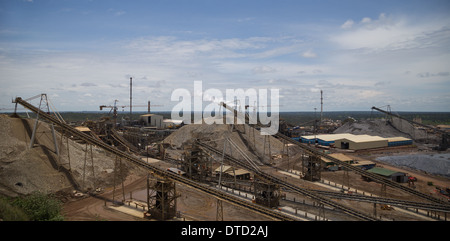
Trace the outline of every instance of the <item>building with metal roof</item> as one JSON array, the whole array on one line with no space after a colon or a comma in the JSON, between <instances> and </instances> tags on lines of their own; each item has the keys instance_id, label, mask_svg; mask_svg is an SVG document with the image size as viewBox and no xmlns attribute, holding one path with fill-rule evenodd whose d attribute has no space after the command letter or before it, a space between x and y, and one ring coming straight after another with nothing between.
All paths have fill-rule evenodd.
<instances>
[{"instance_id":1,"label":"building with metal roof","mask_svg":"<svg viewBox=\"0 0 450 241\"><path fill-rule=\"evenodd\" d=\"M143 122L145 126L153 126L157 128L163 128L164 126L163 121L163 117L162 115L150 114L145 114L140 116L140 120Z\"/></svg>"},{"instance_id":2,"label":"building with metal roof","mask_svg":"<svg viewBox=\"0 0 450 241\"><path fill-rule=\"evenodd\" d=\"M300 139L301 142L306 143L313 144L317 142L319 145L328 146L333 146L336 140L348 137L354 136L353 134L347 133L343 133L341 134L325 134L315 135L301 136Z\"/></svg>"},{"instance_id":3,"label":"building with metal roof","mask_svg":"<svg viewBox=\"0 0 450 241\"><path fill-rule=\"evenodd\" d=\"M376 148L385 147L408 145L412 145L413 143L412 139L410 139L403 137L393 137L385 138L377 136L365 135L356 135L348 133L344 133L340 134L325 134L313 135L301 136L299 140L300 142L310 144L316 144L324 146L330 146L339 148L344 149L349 149L356 150Z\"/></svg>"},{"instance_id":4,"label":"building with metal roof","mask_svg":"<svg viewBox=\"0 0 450 241\"><path fill-rule=\"evenodd\" d=\"M390 179L397 182L403 183L408 181L408 178L406 174L407 173L399 172L383 168L378 167L374 167L366 171L372 173L373 173Z\"/></svg>"},{"instance_id":5,"label":"building with metal roof","mask_svg":"<svg viewBox=\"0 0 450 241\"><path fill-rule=\"evenodd\" d=\"M237 179L247 180L250 179L250 172L246 170L242 169L237 169L231 166L224 165L222 168L222 174L233 177L236 176ZM215 174L218 175L220 174L221 170L221 166L220 166L215 169Z\"/></svg>"},{"instance_id":6,"label":"building with metal roof","mask_svg":"<svg viewBox=\"0 0 450 241\"><path fill-rule=\"evenodd\" d=\"M350 136L335 141L335 147L337 147L343 149L359 150L366 149L370 149L383 147L387 147L388 145L388 140L385 138L377 136L363 135L353 135L355 136Z\"/></svg>"},{"instance_id":7,"label":"building with metal roof","mask_svg":"<svg viewBox=\"0 0 450 241\"><path fill-rule=\"evenodd\" d=\"M408 138L402 137L390 137L385 139L388 139L388 145L389 147L396 146L411 145L413 144L413 140Z\"/></svg>"},{"instance_id":8,"label":"building with metal roof","mask_svg":"<svg viewBox=\"0 0 450 241\"><path fill-rule=\"evenodd\" d=\"M356 159L352 157L342 153L333 153L328 155L339 160L355 166L359 167L363 169L368 169L373 168L376 164L373 162L368 160L364 160L360 158ZM329 170L338 170L341 168L338 166L336 166L334 162L330 160L325 157L321 157L322 160L324 164L324 167Z\"/></svg>"}]
</instances>

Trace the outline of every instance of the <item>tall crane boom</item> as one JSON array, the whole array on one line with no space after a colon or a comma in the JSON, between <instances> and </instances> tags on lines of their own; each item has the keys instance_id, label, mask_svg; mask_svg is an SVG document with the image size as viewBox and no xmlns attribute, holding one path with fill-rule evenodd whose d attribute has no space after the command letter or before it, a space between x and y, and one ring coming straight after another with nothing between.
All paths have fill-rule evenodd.
<instances>
[{"instance_id":1,"label":"tall crane boom","mask_svg":"<svg viewBox=\"0 0 450 241\"><path fill-rule=\"evenodd\" d=\"M427 125L414 121L407 119L401 116L388 111L386 111L376 107L372 107L372 109L384 113L388 115L393 116L398 118L409 122L413 124L421 126L425 128L430 129L441 134L442 134L442 141L439 146L438 149L439 150L445 150L450 146L449 135L450 134L445 131L428 125Z\"/></svg>"},{"instance_id":2,"label":"tall crane boom","mask_svg":"<svg viewBox=\"0 0 450 241\"><path fill-rule=\"evenodd\" d=\"M378 111L386 114L389 115L396 117L400 119L402 119L411 123L414 124L430 129L431 129L437 132L444 134L446 134L446 132L437 128L432 127L428 125L423 124L418 122L407 119L401 116L388 111L386 111L376 107L372 107L373 110L377 110Z\"/></svg>"}]
</instances>

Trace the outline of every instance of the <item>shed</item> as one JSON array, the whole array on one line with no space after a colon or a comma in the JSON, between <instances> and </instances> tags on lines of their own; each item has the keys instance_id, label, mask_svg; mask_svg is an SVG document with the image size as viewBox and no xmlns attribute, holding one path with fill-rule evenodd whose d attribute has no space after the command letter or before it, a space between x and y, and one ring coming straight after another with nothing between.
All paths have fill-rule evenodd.
<instances>
[{"instance_id":1,"label":"shed","mask_svg":"<svg viewBox=\"0 0 450 241\"><path fill-rule=\"evenodd\" d=\"M83 126L79 126L74 128L77 129L77 130L82 132L85 133L89 134L91 132L90 128Z\"/></svg>"},{"instance_id":2,"label":"shed","mask_svg":"<svg viewBox=\"0 0 450 241\"><path fill-rule=\"evenodd\" d=\"M388 145L388 139L377 136L363 135L354 135L352 136L348 136L344 138L335 141L335 146L344 149L358 150L385 147L389 146Z\"/></svg>"},{"instance_id":3,"label":"shed","mask_svg":"<svg viewBox=\"0 0 450 241\"><path fill-rule=\"evenodd\" d=\"M333 157L339 160L340 161L345 162L350 164L354 162L354 159L341 153L332 153L334 154L329 154L329 156ZM335 165L335 163L334 162L330 160L325 157L321 157L321 158L325 165L325 167L327 167Z\"/></svg>"},{"instance_id":4,"label":"shed","mask_svg":"<svg viewBox=\"0 0 450 241\"><path fill-rule=\"evenodd\" d=\"M368 160L356 160L352 165L360 168L364 170L367 170L375 167L376 165L377 164L373 162Z\"/></svg>"},{"instance_id":5,"label":"shed","mask_svg":"<svg viewBox=\"0 0 450 241\"><path fill-rule=\"evenodd\" d=\"M154 126L158 128L162 128L163 126L163 117L162 115L150 114L146 114L140 116L141 121L145 123L143 124L146 126Z\"/></svg>"},{"instance_id":6,"label":"shed","mask_svg":"<svg viewBox=\"0 0 450 241\"><path fill-rule=\"evenodd\" d=\"M378 167L374 167L366 171L372 173L373 173L390 179L397 182L404 183L408 181L408 178L406 174L407 173L399 172L383 168Z\"/></svg>"},{"instance_id":7,"label":"shed","mask_svg":"<svg viewBox=\"0 0 450 241\"><path fill-rule=\"evenodd\" d=\"M246 180L250 179L250 172L246 170L242 169L236 169L231 166L224 165L222 169L222 173L231 177L234 177L235 174L237 179ZM217 176L220 174L221 168L220 166L214 170Z\"/></svg>"}]
</instances>

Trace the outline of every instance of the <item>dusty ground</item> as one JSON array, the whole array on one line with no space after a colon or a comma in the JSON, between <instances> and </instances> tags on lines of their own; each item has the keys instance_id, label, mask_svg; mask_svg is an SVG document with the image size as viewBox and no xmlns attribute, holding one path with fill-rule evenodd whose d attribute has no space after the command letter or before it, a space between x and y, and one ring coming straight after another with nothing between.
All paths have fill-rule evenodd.
<instances>
[{"instance_id":1,"label":"dusty ground","mask_svg":"<svg viewBox=\"0 0 450 241\"><path fill-rule=\"evenodd\" d=\"M37 138L38 142L33 148L29 148L29 142L31 134L30 129L34 124L34 120L23 120L0 114L0 131L4 138L0 138L0 194L7 196L16 196L30 193L36 190L57 194L64 202L64 215L67 220L144 220L112 209L114 158L100 149L93 148L95 179L92 173L90 158L85 166L86 154L86 146L71 140L62 139L61 158L54 153L50 129L45 123L39 126ZM216 220L216 199L210 196L181 185L177 185L177 192L180 196L177 201L177 209L187 220ZM434 191L436 185L444 187L450 186L448 178L431 175L415 170L407 170L378 162L378 165L405 172L417 177L416 190L438 197ZM133 192L135 197L146 188L146 171L124 162L123 176L128 176L124 182L126 199ZM201 131L195 130L194 125L184 129L181 140L172 136L172 144L177 147L181 147L184 141L200 135L195 133L208 132L208 128L216 131L203 136L203 138L213 140L223 138L223 132L228 132L228 128L224 129L209 127ZM270 220L263 216L233 205L223 202L224 220ZM367 192L379 195L382 186L374 182L363 182L360 175L349 172L349 182L351 187ZM265 170L299 186L307 189L330 190L325 187L280 173L269 167L264 167ZM421 220L423 219L396 211L386 211L378 209L377 214L388 220ZM252 136L248 129L243 129L243 135L239 136L236 132L228 133L243 150ZM342 200L334 200L369 214L373 212L373 204L361 203ZM94 196L85 195L81 197L76 197L73 192L75 184L82 187L84 172L86 172L84 187L89 187ZM340 183L344 182L342 171L321 173L324 179ZM247 151L248 155L257 158L263 153L264 138L256 138L257 147L253 152ZM354 220L353 218L326 209L326 216L333 220ZM387 187L388 197L412 200L409 195ZM373 160L378 156L387 153L354 153L355 157ZM272 152L276 154L281 153L283 145L277 140L271 140ZM117 182L115 200L122 200L121 184ZM71 163L71 171L69 176L58 167L67 167L69 156ZM313 214L319 211L315 208L305 206L297 207ZM161 162L154 164L163 168L174 166L173 164ZM305 197L286 192L287 196L300 200ZM279 159L275 165L279 167L286 167L288 163L280 163ZM215 143L219 149L223 147L223 139ZM291 168L295 163L295 158L291 158L289 165ZM96 187L101 187L101 192L92 192ZM289 153L298 157L298 153L293 152L292 148ZM297 170L301 170L298 161L295 166ZM235 157L239 157L238 152L231 152ZM433 182L434 186L427 185L429 181ZM403 150L410 153L412 150ZM311 203L315 200L306 200ZM57 135L59 141L61 136Z\"/></svg>"},{"instance_id":2,"label":"dusty ground","mask_svg":"<svg viewBox=\"0 0 450 241\"><path fill-rule=\"evenodd\" d=\"M80 198L71 197L64 205L63 209L63 213L65 220L76 221L142 221L147 219L132 216L109 208L113 205L112 200L113 195L112 188L108 188L104 193L95 196L88 196ZM215 198L182 185L177 185L176 189L179 196L177 200L177 211L181 211L181 218L185 218L185 220L206 221L216 221L216 208L217 202ZM223 202L223 212L225 221L249 221L253 220L257 221L272 220L266 217L228 203ZM125 195L127 200L130 196L131 191L134 199L145 201L145 196L141 194L144 193L147 185L146 176L142 177L135 177L137 180L127 180L125 184ZM117 202L122 199L122 190L118 184L115 194Z\"/></svg>"}]
</instances>

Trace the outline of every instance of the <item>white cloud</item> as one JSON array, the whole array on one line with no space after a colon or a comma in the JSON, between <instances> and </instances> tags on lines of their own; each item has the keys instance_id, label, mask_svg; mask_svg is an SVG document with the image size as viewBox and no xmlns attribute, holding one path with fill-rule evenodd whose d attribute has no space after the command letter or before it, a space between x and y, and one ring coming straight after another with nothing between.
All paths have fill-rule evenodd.
<instances>
[{"instance_id":1,"label":"white cloud","mask_svg":"<svg viewBox=\"0 0 450 241\"><path fill-rule=\"evenodd\" d=\"M348 20L343 24L341 26L342 29L349 29L353 26L354 22L354 21L350 19Z\"/></svg>"},{"instance_id":2,"label":"white cloud","mask_svg":"<svg viewBox=\"0 0 450 241\"><path fill-rule=\"evenodd\" d=\"M361 23L367 24L371 22L372 21L371 18L367 17L364 17L361 21Z\"/></svg>"},{"instance_id":3,"label":"white cloud","mask_svg":"<svg viewBox=\"0 0 450 241\"><path fill-rule=\"evenodd\" d=\"M357 93L357 97L366 99L376 97L383 94L381 91L371 90L362 90L364 91L360 91Z\"/></svg>"},{"instance_id":4,"label":"white cloud","mask_svg":"<svg viewBox=\"0 0 450 241\"><path fill-rule=\"evenodd\" d=\"M422 48L436 43L442 39L436 38L435 34L445 34L442 32L450 27L448 19L444 21L429 22L412 24L407 18L395 18L382 13L377 20L372 20L367 17L362 19L361 23L355 26L350 30L336 34L330 39L334 42L338 44L345 49L364 49L374 51L385 50L395 50L411 48ZM446 32L444 38L448 38L450 34Z\"/></svg>"},{"instance_id":5,"label":"white cloud","mask_svg":"<svg viewBox=\"0 0 450 241\"><path fill-rule=\"evenodd\" d=\"M348 20L341 28L319 27L305 38L293 36L300 31L291 32L292 36L273 37L223 38L184 38L177 36L154 36L131 39L107 44L95 51L36 50L34 46L15 45L12 51L8 45L0 45L0 71L3 75L1 101L8 104L13 96L29 97L39 93L58 94L58 110L97 110L100 104L113 104L116 98L125 105L129 100L129 77L133 76L134 96L132 101L136 104L145 104L148 99L154 104L164 104L164 110L170 110L173 103L160 103L170 98L171 91L175 88L193 89L193 80L203 80L203 89L216 88L222 91L227 88L280 88L282 109L312 111L314 107L320 107L320 90L324 90L326 110L369 110L363 106L381 106L380 102L412 108L418 104L425 106L429 102L417 103L431 95L429 106L433 107L433 100L439 97L447 100L449 68L450 25L448 21L425 21L415 25L407 17L399 18L381 14L375 19L366 17L359 21ZM405 86L420 94L414 99L405 90ZM419 92L424 89L424 81L429 91ZM428 93L440 90L441 94ZM441 110L450 110L443 105ZM316 51L321 51L318 59ZM79 99L84 102L71 101Z\"/></svg>"},{"instance_id":6,"label":"white cloud","mask_svg":"<svg viewBox=\"0 0 450 241\"><path fill-rule=\"evenodd\" d=\"M260 74L271 73L276 72L276 69L273 68L269 66L260 66L256 67L251 71L255 74Z\"/></svg>"},{"instance_id":7,"label":"white cloud","mask_svg":"<svg viewBox=\"0 0 450 241\"><path fill-rule=\"evenodd\" d=\"M308 50L302 53L303 58L304 57L307 58L316 58L317 56L318 55L311 50Z\"/></svg>"}]
</instances>

